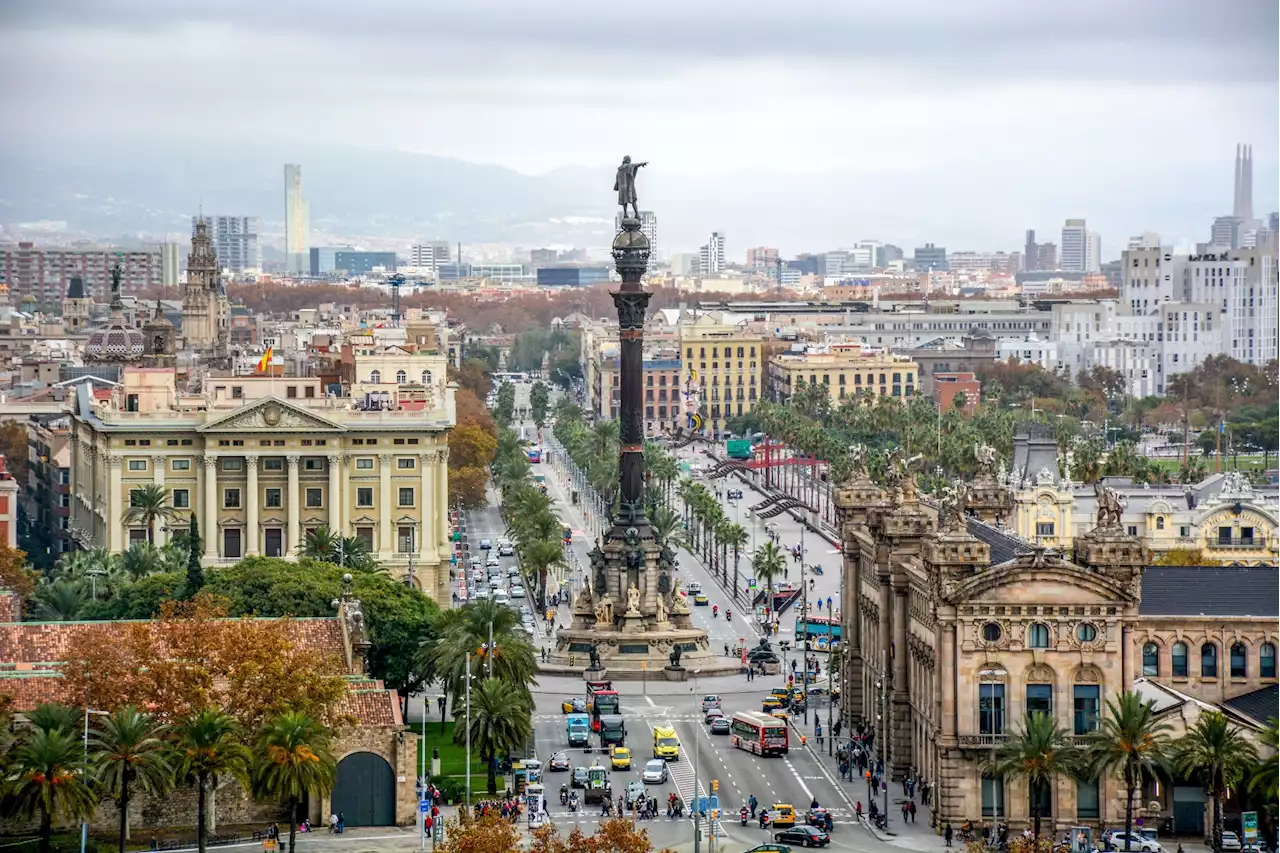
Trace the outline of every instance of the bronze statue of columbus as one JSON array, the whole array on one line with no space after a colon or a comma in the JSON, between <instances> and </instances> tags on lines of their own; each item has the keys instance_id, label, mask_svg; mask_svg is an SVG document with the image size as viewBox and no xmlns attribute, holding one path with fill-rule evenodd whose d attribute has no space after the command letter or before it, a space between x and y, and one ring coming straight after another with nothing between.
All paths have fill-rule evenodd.
<instances>
[{"instance_id":1,"label":"bronze statue of columbus","mask_svg":"<svg viewBox=\"0 0 1280 853\"><path fill-rule=\"evenodd\" d=\"M614 189L618 194L618 203L622 206L623 218L627 218L627 208L629 204L635 218L639 218L635 185L636 174L640 168L647 165L647 161L633 164L629 155L623 157L622 163L617 170Z\"/></svg>"}]
</instances>

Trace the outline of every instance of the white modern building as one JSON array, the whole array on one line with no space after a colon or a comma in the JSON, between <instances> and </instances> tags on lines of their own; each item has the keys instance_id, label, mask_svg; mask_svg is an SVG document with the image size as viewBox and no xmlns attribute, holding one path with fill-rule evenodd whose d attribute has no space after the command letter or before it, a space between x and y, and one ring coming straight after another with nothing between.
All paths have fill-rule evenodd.
<instances>
[{"instance_id":1,"label":"white modern building","mask_svg":"<svg viewBox=\"0 0 1280 853\"><path fill-rule=\"evenodd\" d=\"M443 265L452 263L452 258L450 252L450 245L449 241L435 240L412 245L410 253L410 266L423 269L434 273Z\"/></svg>"},{"instance_id":2,"label":"white modern building","mask_svg":"<svg viewBox=\"0 0 1280 853\"><path fill-rule=\"evenodd\" d=\"M1062 230L1060 261L1061 270L1072 272L1083 272L1086 268L1087 240L1087 228L1085 219L1067 219Z\"/></svg>"},{"instance_id":3,"label":"white modern building","mask_svg":"<svg viewBox=\"0 0 1280 853\"><path fill-rule=\"evenodd\" d=\"M700 252L700 274L704 276L711 275L716 275L725 271L726 266L725 257L725 238L722 232L718 231L711 234L707 244L702 245Z\"/></svg>"},{"instance_id":4,"label":"white modern building","mask_svg":"<svg viewBox=\"0 0 1280 853\"><path fill-rule=\"evenodd\" d=\"M211 215L203 217L221 269L233 273L261 269L258 217L252 216ZM192 216L192 235L194 236L199 216Z\"/></svg>"}]
</instances>

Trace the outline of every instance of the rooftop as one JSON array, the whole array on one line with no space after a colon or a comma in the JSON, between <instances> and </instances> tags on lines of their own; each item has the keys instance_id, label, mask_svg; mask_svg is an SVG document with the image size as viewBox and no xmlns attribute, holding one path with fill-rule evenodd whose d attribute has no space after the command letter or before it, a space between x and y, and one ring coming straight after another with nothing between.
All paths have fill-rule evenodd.
<instances>
[{"instance_id":1,"label":"rooftop","mask_svg":"<svg viewBox=\"0 0 1280 853\"><path fill-rule=\"evenodd\" d=\"M1271 719L1277 717L1280 707L1280 685L1274 684L1227 700L1222 704L1227 708L1241 715L1256 721L1260 725L1264 725Z\"/></svg>"},{"instance_id":2,"label":"rooftop","mask_svg":"<svg viewBox=\"0 0 1280 853\"><path fill-rule=\"evenodd\" d=\"M1140 615L1149 616L1269 617L1280 618L1280 574L1274 566L1152 566L1145 569L1142 579Z\"/></svg>"}]
</instances>

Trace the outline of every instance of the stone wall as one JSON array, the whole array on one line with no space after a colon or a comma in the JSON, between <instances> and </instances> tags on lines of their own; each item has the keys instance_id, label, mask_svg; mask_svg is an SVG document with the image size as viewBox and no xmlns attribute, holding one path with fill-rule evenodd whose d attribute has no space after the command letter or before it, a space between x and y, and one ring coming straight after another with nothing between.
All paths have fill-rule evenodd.
<instances>
[{"instance_id":1,"label":"stone wall","mask_svg":"<svg viewBox=\"0 0 1280 853\"><path fill-rule=\"evenodd\" d=\"M371 752L383 757L390 765L395 775L396 796L395 823L401 826L413 825L416 819L417 802L416 781L419 772L416 764L419 735L408 729L397 726L364 727L346 734L335 745L333 753L338 762L356 752ZM316 798L309 814L313 822L324 824L330 811L330 797Z\"/></svg>"}]
</instances>

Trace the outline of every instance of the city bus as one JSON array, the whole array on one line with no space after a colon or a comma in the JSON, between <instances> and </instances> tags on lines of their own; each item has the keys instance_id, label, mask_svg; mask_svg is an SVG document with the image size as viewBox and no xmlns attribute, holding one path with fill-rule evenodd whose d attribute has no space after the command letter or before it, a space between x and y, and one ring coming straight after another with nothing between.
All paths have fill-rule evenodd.
<instances>
[{"instance_id":1,"label":"city bus","mask_svg":"<svg viewBox=\"0 0 1280 853\"><path fill-rule=\"evenodd\" d=\"M745 711L734 714L731 721L731 742L733 746L763 756L784 755L788 754L788 734L786 722L771 715L754 711Z\"/></svg>"},{"instance_id":2,"label":"city bus","mask_svg":"<svg viewBox=\"0 0 1280 853\"><path fill-rule=\"evenodd\" d=\"M811 644L813 650L822 651L828 651L841 640L842 628L840 619L810 615L807 619L803 617L797 617L795 624L796 643L804 642ZM810 648L809 644L804 648Z\"/></svg>"},{"instance_id":3,"label":"city bus","mask_svg":"<svg viewBox=\"0 0 1280 853\"><path fill-rule=\"evenodd\" d=\"M541 447L532 447L527 449L527 457L529 462L532 463L537 464L542 462L542 456L543 452Z\"/></svg>"},{"instance_id":4,"label":"city bus","mask_svg":"<svg viewBox=\"0 0 1280 853\"><path fill-rule=\"evenodd\" d=\"M496 372L490 375L492 382L495 388L507 382L518 384L524 383L528 381L528 374L523 372Z\"/></svg>"}]
</instances>

